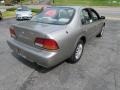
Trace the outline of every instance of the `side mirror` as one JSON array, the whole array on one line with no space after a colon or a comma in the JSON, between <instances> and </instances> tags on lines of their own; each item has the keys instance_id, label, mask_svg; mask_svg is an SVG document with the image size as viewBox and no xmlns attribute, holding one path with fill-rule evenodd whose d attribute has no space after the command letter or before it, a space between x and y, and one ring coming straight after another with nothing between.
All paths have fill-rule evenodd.
<instances>
[{"instance_id":1,"label":"side mirror","mask_svg":"<svg viewBox=\"0 0 120 90\"><path fill-rule=\"evenodd\" d=\"M100 19L105 19L105 16L101 16Z\"/></svg>"}]
</instances>

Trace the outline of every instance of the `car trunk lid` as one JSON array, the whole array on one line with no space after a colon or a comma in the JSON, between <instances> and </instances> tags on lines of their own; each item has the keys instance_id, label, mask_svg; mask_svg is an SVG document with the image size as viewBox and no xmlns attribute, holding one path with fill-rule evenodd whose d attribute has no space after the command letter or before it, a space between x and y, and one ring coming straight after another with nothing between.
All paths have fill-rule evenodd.
<instances>
[{"instance_id":1,"label":"car trunk lid","mask_svg":"<svg viewBox=\"0 0 120 90\"><path fill-rule=\"evenodd\" d=\"M53 25L43 24L35 22L33 22L29 21L29 22L20 23L20 24L14 26L16 31L16 40L17 40L28 45L33 46L34 46L35 39L39 37L42 38L48 38L48 34L49 34L58 30L59 29L63 29L64 27L65 26Z\"/></svg>"}]
</instances>

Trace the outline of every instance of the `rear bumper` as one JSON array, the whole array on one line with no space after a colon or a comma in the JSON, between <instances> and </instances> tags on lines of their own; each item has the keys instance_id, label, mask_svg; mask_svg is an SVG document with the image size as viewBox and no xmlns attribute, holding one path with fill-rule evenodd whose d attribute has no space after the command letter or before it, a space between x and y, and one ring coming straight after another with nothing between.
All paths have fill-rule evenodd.
<instances>
[{"instance_id":1,"label":"rear bumper","mask_svg":"<svg viewBox=\"0 0 120 90\"><path fill-rule=\"evenodd\" d=\"M34 62L35 62L40 65L44 67L49 68L56 65L62 61L60 60L58 52L51 52L43 50L37 49L33 47L27 45L13 39L11 39L7 41L8 44L11 49L16 53L29 61Z\"/></svg>"}]
</instances>

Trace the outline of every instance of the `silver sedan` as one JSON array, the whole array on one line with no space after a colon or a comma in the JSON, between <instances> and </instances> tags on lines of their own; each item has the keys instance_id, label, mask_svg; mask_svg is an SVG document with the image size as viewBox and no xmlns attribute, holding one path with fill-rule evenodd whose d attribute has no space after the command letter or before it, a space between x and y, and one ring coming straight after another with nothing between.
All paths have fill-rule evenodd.
<instances>
[{"instance_id":1,"label":"silver sedan","mask_svg":"<svg viewBox=\"0 0 120 90\"><path fill-rule=\"evenodd\" d=\"M18 7L16 11L16 20L18 20L31 19L32 17L32 12L29 8L25 6L20 6L22 7Z\"/></svg>"},{"instance_id":2,"label":"silver sedan","mask_svg":"<svg viewBox=\"0 0 120 90\"><path fill-rule=\"evenodd\" d=\"M10 33L12 38L8 41L8 43L10 47L15 53L32 62L36 62L38 64L47 68L52 67L58 64L63 61L67 60L70 63L75 63L79 61L82 55L84 47L86 41L90 40L90 38L95 36L100 37L102 36L105 25L105 17L100 15L94 10L95 9L76 6L54 6L52 7L48 7L44 9L41 13L33 17L31 21L24 22L16 25L12 25L10 28Z\"/></svg>"}]
</instances>

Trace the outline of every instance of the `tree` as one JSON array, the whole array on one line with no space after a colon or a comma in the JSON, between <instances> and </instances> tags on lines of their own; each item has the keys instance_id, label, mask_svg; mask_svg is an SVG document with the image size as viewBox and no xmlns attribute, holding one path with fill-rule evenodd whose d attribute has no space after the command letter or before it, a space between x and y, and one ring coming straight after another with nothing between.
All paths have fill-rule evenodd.
<instances>
[{"instance_id":1,"label":"tree","mask_svg":"<svg viewBox=\"0 0 120 90\"><path fill-rule=\"evenodd\" d=\"M3 0L5 1L5 5L11 5L12 4L12 0Z\"/></svg>"},{"instance_id":2,"label":"tree","mask_svg":"<svg viewBox=\"0 0 120 90\"><path fill-rule=\"evenodd\" d=\"M3 0L5 1L5 5L10 5L15 4L20 2L22 0Z\"/></svg>"},{"instance_id":3,"label":"tree","mask_svg":"<svg viewBox=\"0 0 120 90\"><path fill-rule=\"evenodd\" d=\"M31 0L32 5L34 3L35 3L36 0Z\"/></svg>"}]
</instances>

